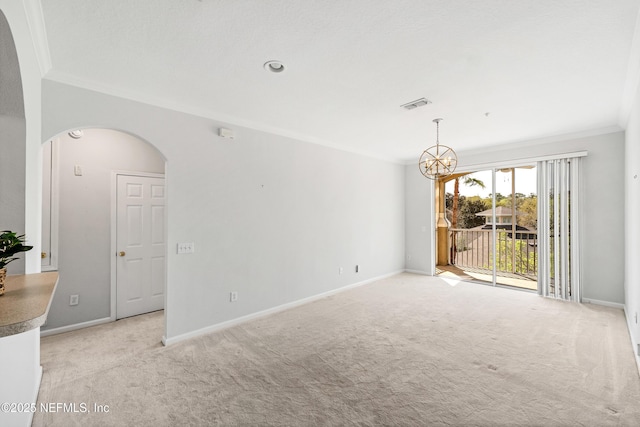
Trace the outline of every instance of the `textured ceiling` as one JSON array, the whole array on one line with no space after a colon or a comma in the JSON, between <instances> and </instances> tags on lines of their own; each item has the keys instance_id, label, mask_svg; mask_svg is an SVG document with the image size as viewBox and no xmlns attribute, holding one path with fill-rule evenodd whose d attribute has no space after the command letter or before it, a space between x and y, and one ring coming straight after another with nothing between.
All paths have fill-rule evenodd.
<instances>
[{"instance_id":1,"label":"textured ceiling","mask_svg":"<svg viewBox=\"0 0 640 427\"><path fill-rule=\"evenodd\" d=\"M459 150L618 126L640 0L257 0L58 0L41 1L53 68L47 77L239 124L391 159L412 159L435 140L435 126L430 120L442 116L440 141ZM274 58L285 63L286 71L278 74L265 72L263 63ZM399 106L423 96L434 102L430 105L408 111Z\"/></svg>"}]
</instances>

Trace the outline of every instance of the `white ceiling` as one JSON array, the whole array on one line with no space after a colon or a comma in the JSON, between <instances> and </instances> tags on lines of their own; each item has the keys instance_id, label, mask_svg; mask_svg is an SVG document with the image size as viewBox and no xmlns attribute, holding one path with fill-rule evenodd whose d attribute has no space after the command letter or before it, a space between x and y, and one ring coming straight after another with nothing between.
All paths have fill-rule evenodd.
<instances>
[{"instance_id":1,"label":"white ceiling","mask_svg":"<svg viewBox=\"0 0 640 427\"><path fill-rule=\"evenodd\" d=\"M58 0L41 2L52 64L48 77L221 120L395 160L416 159L425 147L435 142L434 118L441 116L440 141L459 150L618 126L625 84L629 85L628 70L640 0L161 0ZM263 70L263 63L274 58L286 64L286 72L275 74ZM434 102L430 105L409 111L399 106L423 96Z\"/></svg>"}]
</instances>

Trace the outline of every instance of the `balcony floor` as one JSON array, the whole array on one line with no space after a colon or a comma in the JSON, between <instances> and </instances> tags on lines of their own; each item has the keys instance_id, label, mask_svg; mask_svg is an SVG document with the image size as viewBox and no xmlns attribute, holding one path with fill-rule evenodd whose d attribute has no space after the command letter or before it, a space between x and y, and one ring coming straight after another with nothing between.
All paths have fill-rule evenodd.
<instances>
[{"instance_id":1,"label":"balcony floor","mask_svg":"<svg viewBox=\"0 0 640 427\"><path fill-rule=\"evenodd\" d=\"M438 265L436 268L436 275L448 278L454 278L462 281L479 282L492 283L492 271L478 268L466 267L462 268L454 265ZM497 272L497 284L523 289L532 290L537 290L537 280L514 274L501 272Z\"/></svg>"}]
</instances>

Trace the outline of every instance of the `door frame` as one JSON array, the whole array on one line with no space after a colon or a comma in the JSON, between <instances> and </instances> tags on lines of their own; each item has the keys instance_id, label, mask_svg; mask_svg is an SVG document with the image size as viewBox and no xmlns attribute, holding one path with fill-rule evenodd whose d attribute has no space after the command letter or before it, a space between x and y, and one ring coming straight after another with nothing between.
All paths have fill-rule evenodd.
<instances>
[{"instance_id":1,"label":"door frame","mask_svg":"<svg viewBox=\"0 0 640 427\"><path fill-rule=\"evenodd\" d=\"M58 260L59 256L58 251L59 229L59 166L60 156L59 151L60 141L58 136L47 141L40 146L41 154L45 148L45 144L50 144L51 156L51 163L49 166L49 183L50 199L48 216L50 224L49 227L49 251L48 255L50 262L49 266L41 266L41 272L58 271ZM41 209L44 219L44 203ZM41 169L44 173L45 166L43 162ZM40 243L42 244L42 234Z\"/></svg>"},{"instance_id":2,"label":"door frame","mask_svg":"<svg viewBox=\"0 0 640 427\"><path fill-rule=\"evenodd\" d=\"M144 177L161 178L165 179L165 205L164 230L165 236L167 236L168 227L167 226L167 210L168 202L166 188L166 174L133 171L115 170L111 170L111 228L110 233L111 237L110 266L110 282L111 286L110 295L110 319L115 322L117 313L117 259L116 255L118 251L117 246L117 184L118 176L131 176ZM167 299L167 262L165 262L165 272L164 307L166 311ZM165 259L168 259L168 245L165 245Z\"/></svg>"}]
</instances>

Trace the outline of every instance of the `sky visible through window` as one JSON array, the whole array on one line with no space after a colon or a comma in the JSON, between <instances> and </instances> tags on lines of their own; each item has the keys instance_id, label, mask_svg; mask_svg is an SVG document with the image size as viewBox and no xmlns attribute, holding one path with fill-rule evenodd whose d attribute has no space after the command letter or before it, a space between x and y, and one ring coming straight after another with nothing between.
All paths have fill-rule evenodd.
<instances>
[{"instance_id":1,"label":"sky visible through window","mask_svg":"<svg viewBox=\"0 0 640 427\"><path fill-rule=\"evenodd\" d=\"M461 180L459 188L460 194L467 197L474 196L479 196L483 198L489 197L492 191L491 180L491 170L486 170L469 174L470 177L480 180L486 185L484 189L478 186L465 186ZM522 168L516 168L516 193L521 193L526 196L537 193L537 181L536 167L530 169ZM496 171L496 192L506 196L511 194L512 187L511 180L512 175L510 171L506 172ZM451 187L447 186L447 192L453 193L453 184L451 181Z\"/></svg>"}]
</instances>

